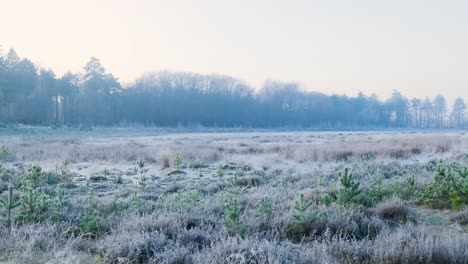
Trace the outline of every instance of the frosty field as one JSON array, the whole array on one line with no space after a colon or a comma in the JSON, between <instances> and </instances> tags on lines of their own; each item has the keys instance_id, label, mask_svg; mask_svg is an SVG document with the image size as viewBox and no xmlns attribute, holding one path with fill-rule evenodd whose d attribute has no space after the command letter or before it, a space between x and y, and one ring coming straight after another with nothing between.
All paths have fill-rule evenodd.
<instances>
[{"instance_id":1,"label":"frosty field","mask_svg":"<svg viewBox=\"0 0 468 264\"><path fill-rule=\"evenodd\" d=\"M69 129L20 128L16 130L4 129L0 131L0 186L1 200L0 263L468 263L468 136L462 131L438 132L404 132L394 131L372 132L258 131L204 131L133 129L107 129L84 131Z\"/></svg>"}]
</instances>

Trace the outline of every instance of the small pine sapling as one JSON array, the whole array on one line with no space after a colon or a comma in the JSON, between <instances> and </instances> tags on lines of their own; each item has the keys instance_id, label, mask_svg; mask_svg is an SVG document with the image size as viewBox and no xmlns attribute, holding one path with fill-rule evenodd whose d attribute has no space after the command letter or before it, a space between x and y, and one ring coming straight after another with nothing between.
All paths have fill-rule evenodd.
<instances>
[{"instance_id":1,"label":"small pine sapling","mask_svg":"<svg viewBox=\"0 0 468 264\"><path fill-rule=\"evenodd\" d=\"M186 192L178 191L173 197L173 199L168 208L171 211L176 212L181 214L185 212L189 212L200 200L200 195L198 191L194 190L189 190L191 191L184 191Z\"/></svg>"},{"instance_id":2,"label":"small pine sapling","mask_svg":"<svg viewBox=\"0 0 468 264\"><path fill-rule=\"evenodd\" d=\"M415 177L413 176L406 178L406 186L404 190L403 189L403 194L405 198L408 198L412 197L417 196L417 182Z\"/></svg>"},{"instance_id":3,"label":"small pine sapling","mask_svg":"<svg viewBox=\"0 0 468 264\"><path fill-rule=\"evenodd\" d=\"M65 196L65 194L62 184L58 184L56 188L56 193L55 198L53 202L54 209L55 215L55 219L60 219L64 209L67 204L68 206L68 202Z\"/></svg>"},{"instance_id":4,"label":"small pine sapling","mask_svg":"<svg viewBox=\"0 0 468 264\"><path fill-rule=\"evenodd\" d=\"M136 193L138 192L134 192L134 193L130 201L134 210L140 214L144 211L144 200Z\"/></svg>"},{"instance_id":5,"label":"small pine sapling","mask_svg":"<svg viewBox=\"0 0 468 264\"><path fill-rule=\"evenodd\" d=\"M220 181L222 181L224 174L223 166L220 164L217 169L216 173Z\"/></svg>"},{"instance_id":6,"label":"small pine sapling","mask_svg":"<svg viewBox=\"0 0 468 264\"><path fill-rule=\"evenodd\" d=\"M123 184L123 179L121 174L118 174L114 179L114 183L118 185Z\"/></svg>"},{"instance_id":7,"label":"small pine sapling","mask_svg":"<svg viewBox=\"0 0 468 264\"><path fill-rule=\"evenodd\" d=\"M147 184L147 181L146 172L148 172L148 168L145 168L145 163L141 158L137 163L137 167L139 175L139 179L138 181L139 185L143 188L145 188Z\"/></svg>"},{"instance_id":8,"label":"small pine sapling","mask_svg":"<svg viewBox=\"0 0 468 264\"><path fill-rule=\"evenodd\" d=\"M14 201L13 190L13 186L11 185L9 186L8 187L8 192L7 196L5 200L0 200L0 207L3 209L7 227L9 228L11 227L12 217L12 211L21 204L20 203L19 201Z\"/></svg>"},{"instance_id":9,"label":"small pine sapling","mask_svg":"<svg viewBox=\"0 0 468 264\"><path fill-rule=\"evenodd\" d=\"M360 198L359 196L362 191L359 187L359 182L355 182L348 168L346 168L343 174L339 173L341 188L338 192L337 197L338 202L342 204L347 204L358 203L360 202Z\"/></svg>"},{"instance_id":10,"label":"small pine sapling","mask_svg":"<svg viewBox=\"0 0 468 264\"><path fill-rule=\"evenodd\" d=\"M20 201L20 212L18 218L21 222L32 222L35 220L37 213L38 195L36 190L35 190L30 186L26 186L23 190Z\"/></svg>"},{"instance_id":11,"label":"small pine sapling","mask_svg":"<svg viewBox=\"0 0 468 264\"><path fill-rule=\"evenodd\" d=\"M36 204L38 216L42 218L42 217L46 217L50 208L50 203L49 199L50 197L45 193L43 189L42 188L38 194L37 205Z\"/></svg>"},{"instance_id":12,"label":"small pine sapling","mask_svg":"<svg viewBox=\"0 0 468 264\"><path fill-rule=\"evenodd\" d=\"M230 195L223 201L224 213L223 218L223 222L230 235L238 235L242 237L244 236L246 230L246 226L242 223L241 218L242 213L244 210L244 206L240 200L240 195L243 194L245 189L236 187L226 190Z\"/></svg>"},{"instance_id":13,"label":"small pine sapling","mask_svg":"<svg viewBox=\"0 0 468 264\"><path fill-rule=\"evenodd\" d=\"M256 205L256 211L257 215L262 216L263 216L268 220L270 219L273 214L273 211L272 204L271 200L265 197L264 196Z\"/></svg>"},{"instance_id":14,"label":"small pine sapling","mask_svg":"<svg viewBox=\"0 0 468 264\"><path fill-rule=\"evenodd\" d=\"M59 179L60 177L61 182L66 183L67 183L71 182L72 178L72 174L68 168L68 166L70 163L66 158L62 163L61 169L59 175Z\"/></svg>"},{"instance_id":15,"label":"small pine sapling","mask_svg":"<svg viewBox=\"0 0 468 264\"><path fill-rule=\"evenodd\" d=\"M8 180L6 168L2 166L4 165L0 164L0 179L5 182Z\"/></svg>"},{"instance_id":16,"label":"small pine sapling","mask_svg":"<svg viewBox=\"0 0 468 264\"><path fill-rule=\"evenodd\" d=\"M468 204L468 167L465 167L462 169L457 170L457 175L453 177L455 178L454 183L451 188L450 193L450 201L451 205L454 210L458 210L462 209L463 206Z\"/></svg>"},{"instance_id":17,"label":"small pine sapling","mask_svg":"<svg viewBox=\"0 0 468 264\"><path fill-rule=\"evenodd\" d=\"M37 189L45 180L45 175L40 166L34 166L30 168L29 167L27 174L23 177L24 181L28 181L31 183L31 187L34 189Z\"/></svg>"},{"instance_id":18,"label":"small pine sapling","mask_svg":"<svg viewBox=\"0 0 468 264\"><path fill-rule=\"evenodd\" d=\"M176 155L173 162L174 166L174 168L176 171L180 170L182 163L183 162L181 157L180 154L176 154Z\"/></svg>"},{"instance_id":19,"label":"small pine sapling","mask_svg":"<svg viewBox=\"0 0 468 264\"><path fill-rule=\"evenodd\" d=\"M80 234L91 236L96 236L99 232L101 229L101 221L99 216L98 215L87 212L86 212L80 217L79 221L78 230Z\"/></svg>"},{"instance_id":20,"label":"small pine sapling","mask_svg":"<svg viewBox=\"0 0 468 264\"><path fill-rule=\"evenodd\" d=\"M306 201L304 197L304 194L300 194L300 196L298 200L296 200L292 209L291 218L292 223L298 226L302 226L306 224L309 219L309 218L306 213L307 210L311 207L312 203L312 201Z\"/></svg>"}]
</instances>

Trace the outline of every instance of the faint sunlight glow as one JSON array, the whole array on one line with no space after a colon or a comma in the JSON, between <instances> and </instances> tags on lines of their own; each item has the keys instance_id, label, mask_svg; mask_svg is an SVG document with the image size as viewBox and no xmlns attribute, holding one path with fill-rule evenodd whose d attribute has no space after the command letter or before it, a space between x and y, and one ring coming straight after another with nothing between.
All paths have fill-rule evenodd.
<instances>
[{"instance_id":1,"label":"faint sunlight glow","mask_svg":"<svg viewBox=\"0 0 468 264\"><path fill-rule=\"evenodd\" d=\"M4 52L12 46L23 57L28 57L41 66L53 69L59 75L70 71L79 71L91 55L100 58L105 67L124 82L129 82L145 72L162 70L189 71L200 73L219 73L231 75L258 87L268 78L300 82L306 89L322 92L355 95L360 91L386 98L396 89L409 97L442 93L451 100L456 96L468 97L468 1L408 0L380 1L371 0L341 1L274 0L238 1L216 0L79 0L0 0L0 43Z\"/></svg>"}]
</instances>

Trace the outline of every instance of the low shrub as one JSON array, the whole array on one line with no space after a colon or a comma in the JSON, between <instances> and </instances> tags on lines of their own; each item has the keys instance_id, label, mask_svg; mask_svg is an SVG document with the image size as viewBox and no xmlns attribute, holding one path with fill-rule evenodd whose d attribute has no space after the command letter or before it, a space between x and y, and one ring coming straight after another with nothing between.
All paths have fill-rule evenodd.
<instances>
[{"instance_id":1,"label":"low shrub","mask_svg":"<svg viewBox=\"0 0 468 264\"><path fill-rule=\"evenodd\" d=\"M388 226L384 221L377 217L371 216L359 211L337 207L332 207L330 208L315 208L316 212L314 214L299 225L295 224L290 224L286 230L288 239L298 242L304 240L312 240L322 238L327 238L340 237L350 239L372 239L383 229Z\"/></svg>"},{"instance_id":2,"label":"low shrub","mask_svg":"<svg viewBox=\"0 0 468 264\"><path fill-rule=\"evenodd\" d=\"M0 161L7 162L14 162L16 159L16 155L10 151L7 147L3 146L1 146L0 149Z\"/></svg>"},{"instance_id":3,"label":"low shrub","mask_svg":"<svg viewBox=\"0 0 468 264\"><path fill-rule=\"evenodd\" d=\"M465 208L465 209L461 211L456 213L450 217L450 220L458 223L462 225L468 225L468 208Z\"/></svg>"},{"instance_id":4,"label":"low shrub","mask_svg":"<svg viewBox=\"0 0 468 264\"><path fill-rule=\"evenodd\" d=\"M79 221L78 230L80 234L92 236L96 236L102 229L101 220L99 216L95 214L91 213L85 213L80 217Z\"/></svg>"},{"instance_id":5,"label":"low shrub","mask_svg":"<svg viewBox=\"0 0 468 264\"><path fill-rule=\"evenodd\" d=\"M210 247L193 255L193 259L194 263L204 263L209 264L230 263L234 264L249 263L281 263L314 264L325 263L322 258L327 258L319 251L305 246L297 245L287 242L270 241L257 238L247 238L243 239L229 238L220 240Z\"/></svg>"},{"instance_id":6,"label":"low shrub","mask_svg":"<svg viewBox=\"0 0 468 264\"><path fill-rule=\"evenodd\" d=\"M350 241L338 238L334 240L326 246L326 251L334 258L333 262L342 263L420 263L443 264L449 263L458 264L465 264L468 257L468 245L462 235L455 235L443 232L444 233L435 234L423 229L410 225L399 228L395 231L385 230L378 235L372 240L366 239L359 241Z\"/></svg>"},{"instance_id":7,"label":"low shrub","mask_svg":"<svg viewBox=\"0 0 468 264\"><path fill-rule=\"evenodd\" d=\"M394 197L379 203L376 207L372 210L375 215L382 219L390 222L394 224L407 222L413 219L412 213L408 206L407 207L401 199L397 197Z\"/></svg>"},{"instance_id":8,"label":"low shrub","mask_svg":"<svg viewBox=\"0 0 468 264\"><path fill-rule=\"evenodd\" d=\"M463 206L468 204L468 167L462 168L456 164L445 165L440 163L436 168L434 175L433 181L425 185L424 189L419 197L418 201L423 204L435 208L451 208L457 210L461 209Z\"/></svg>"}]
</instances>

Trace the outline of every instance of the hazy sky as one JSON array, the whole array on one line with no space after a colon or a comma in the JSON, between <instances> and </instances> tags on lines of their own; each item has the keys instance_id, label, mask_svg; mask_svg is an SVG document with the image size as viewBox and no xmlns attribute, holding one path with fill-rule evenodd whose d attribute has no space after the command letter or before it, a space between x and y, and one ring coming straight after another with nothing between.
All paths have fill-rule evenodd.
<instances>
[{"instance_id":1,"label":"hazy sky","mask_svg":"<svg viewBox=\"0 0 468 264\"><path fill-rule=\"evenodd\" d=\"M360 90L367 94L375 93L385 99L395 88L407 96L444 94L451 98L458 94L468 101L468 1L436 0L360 0L324 1L302 0L136 0L0 0L0 44L5 52L13 46L22 57L28 57L41 66L52 68L59 76L68 70L79 71L91 55L100 58L105 67L124 82L128 82L145 72L164 70L192 71L199 73L219 73L231 75L258 87L268 78L300 82L306 89L330 93L355 95Z\"/></svg>"}]
</instances>

